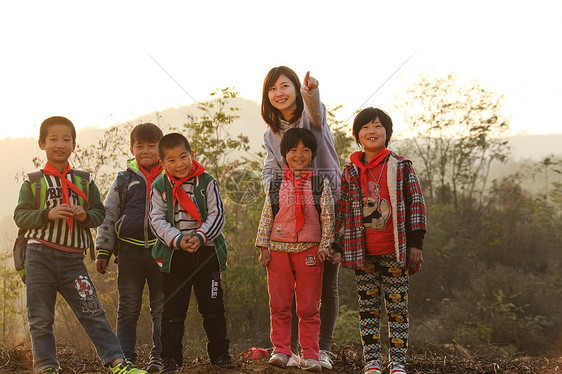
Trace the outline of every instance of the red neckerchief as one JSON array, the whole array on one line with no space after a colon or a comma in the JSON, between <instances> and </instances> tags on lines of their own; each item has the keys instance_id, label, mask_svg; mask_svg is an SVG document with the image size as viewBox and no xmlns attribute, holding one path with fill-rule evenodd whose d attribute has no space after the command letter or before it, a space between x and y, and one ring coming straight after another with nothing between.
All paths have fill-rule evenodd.
<instances>
[{"instance_id":1,"label":"red neckerchief","mask_svg":"<svg viewBox=\"0 0 562 374\"><path fill-rule=\"evenodd\" d=\"M70 181L65 176L70 172L71 168L70 164L67 163L62 173L57 170L54 166L47 162L45 166L41 171L46 175L52 175L57 177L61 180L62 196L62 203L71 206L71 205L68 193L68 188L69 188L83 198L87 202L89 208L89 203L87 198L84 192L83 192L76 186ZM67 218L67 223L70 230L72 229L73 217Z\"/></svg>"},{"instance_id":2,"label":"red neckerchief","mask_svg":"<svg viewBox=\"0 0 562 374\"><path fill-rule=\"evenodd\" d=\"M314 175L310 169L304 170L298 179L289 168L287 165L284 170L283 179L289 180L293 182L294 186L296 228L295 234L298 233L302 228L304 224L304 201L302 187L306 180Z\"/></svg>"},{"instance_id":3,"label":"red neckerchief","mask_svg":"<svg viewBox=\"0 0 562 374\"><path fill-rule=\"evenodd\" d=\"M151 169L150 171L147 170L139 164L138 166L146 178L147 182L147 190L150 195L152 181L153 182L161 173L163 168L161 164L159 164Z\"/></svg>"},{"instance_id":4,"label":"red neckerchief","mask_svg":"<svg viewBox=\"0 0 562 374\"><path fill-rule=\"evenodd\" d=\"M205 167L198 162L194 160L192 162L192 168L189 174L185 177L179 180L174 177L166 169L166 174L173 183L173 187L172 189L173 195L174 208L177 200L181 205L191 217L195 218L200 224L202 223L200 215L197 208L195 204L188 195L181 187L182 184L192 177L196 177L200 175L205 171Z\"/></svg>"},{"instance_id":5,"label":"red neckerchief","mask_svg":"<svg viewBox=\"0 0 562 374\"><path fill-rule=\"evenodd\" d=\"M362 163L363 156L363 152L361 151L354 152L350 157L350 161L360 169L360 182L366 197L369 193L367 178L367 174L368 170L374 168L386 157L392 152L384 147L366 164Z\"/></svg>"}]
</instances>

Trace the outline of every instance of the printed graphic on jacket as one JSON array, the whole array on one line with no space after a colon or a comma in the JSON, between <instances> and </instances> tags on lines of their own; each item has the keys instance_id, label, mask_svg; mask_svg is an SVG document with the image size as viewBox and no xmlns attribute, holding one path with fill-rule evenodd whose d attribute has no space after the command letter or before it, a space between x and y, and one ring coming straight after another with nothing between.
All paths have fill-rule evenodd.
<instances>
[{"instance_id":1,"label":"printed graphic on jacket","mask_svg":"<svg viewBox=\"0 0 562 374\"><path fill-rule=\"evenodd\" d=\"M366 202L364 200L363 213L364 227L376 230L385 230L390 217L391 212L390 203L381 197L381 192L377 183L370 181L368 183L369 195Z\"/></svg>"}]
</instances>

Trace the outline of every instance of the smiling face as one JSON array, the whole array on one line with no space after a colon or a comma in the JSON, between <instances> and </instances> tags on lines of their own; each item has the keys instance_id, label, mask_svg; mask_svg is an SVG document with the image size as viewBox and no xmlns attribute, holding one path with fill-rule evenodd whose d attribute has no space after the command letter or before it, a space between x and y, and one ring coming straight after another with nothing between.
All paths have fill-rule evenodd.
<instances>
[{"instance_id":1,"label":"smiling face","mask_svg":"<svg viewBox=\"0 0 562 374\"><path fill-rule=\"evenodd\" d=\"M297 94L295 86L291 80L286 75L280 75L276 82L271 86L269 87L268 96L270 102L272 106L280 111L284 119L288 121L293 117L297 104L296 102Z\"/></svg>"},{"instance_id":2,"label":"smiling face","mask_svg":"<svg viewBox=\"0 0 562 374\"><path fill-rule=\"evenodd\" d=\"M73 139L72 130L69 126L62 124L53 124L48 127L46 136L44 141L39 140L39 147L46 152L46 156L49 163L54 166L57 170L62 171L68 162L68 159L75 148L75 142Z\"/></svg>"},{"instance_id":3,"label":"smiling face","mask_svg":"<svg viewBox=\"0 0 562 374\"><path fill-rule=\"evenodd\" d=\"M185 146L179 145L171 148L167 148L163 150L163 157L161 161L163 168L165 169L172 175L177 179L186 178L192 169L193 151L188 151Z\"/></svg>"},{"instance_id":4,"label":"smiling face","mask_svg":"<svg viewBox=\"0 0 562 374\"><path fill-rule=\"evenodd\" d=\"M370 155L374 156L385 146L386 140L386 132L385 128L382 124L378 117L372 121L367 123L361 127L358 133L358 141L363 147L368 160Z\"/></svg>"},{"instance_id":5,"label":"smiling face","mask_svg":"<svg viewBox=\"0 0 562 374\"><path fill-rule=\"evenodd\" d=\"M289 168L290 168L294 175L299 176L303 173L302 172L308 168L311 162L312 158L312 150L304 145L301 140L297 145L297 146L289 149L285 156L286 161Z\"/></svg>"},{"instance_id":6,"label":"smiling face","mask_svg":"<svg viewBox=\"0 0 562 374\"><path fill-rule=\"evenodd\" d=\"M135 142L133 146L130 149L138 164L144 168L150 170L155 167L158 163L158 142L151 142L145 141L143 142Z\"/></svg>"}]
</instances>

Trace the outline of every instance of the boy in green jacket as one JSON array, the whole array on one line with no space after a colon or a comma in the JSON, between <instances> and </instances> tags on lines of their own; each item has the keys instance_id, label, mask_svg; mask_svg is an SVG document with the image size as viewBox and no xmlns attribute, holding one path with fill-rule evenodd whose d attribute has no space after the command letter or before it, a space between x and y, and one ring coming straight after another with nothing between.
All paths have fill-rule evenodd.
<instances>
[{"instance_id":1,"label":"boy in green jacket","mask_svg":"<svg viewBox=\"0 0 562 374\"><path fill-rule=\"evenodd\" d=\"M27 240L26 261L27 310L31 336L35 373L60 373L53 328L56 297L58 291L64 297L95 346L100 357L110 373L128 374L138 374L147 372L133 368L126 362L118 340L112 330L83 261L84 253L91 245L91 235L89 230L101 224L105 215L105 210L96 186L87 173L73 170L67 161L75 148L76 132L73 123L65 117L49 117L40 125L39 147L46 152L47 161L39 179L32 182L28 179L23 183L14 215L14 220L19 228L24 229Z\"/></svg>"},{"instance_id":2,"label":"boy in green jacket","mask_svg":"<svg viewBox=\"0 0 562 374\"><path fill-rule=\"evenodd\" d=\"M226 243L221 233L225 219L224 208L218 189L217 183L212 176L205 172L205 168L193 158L193 152L186 138L177 132L163 136L158 145L159 156L166 173L154 181L149 215L151 227L158 240L151 253L163 272L164 303L162 319L162 357L164 361L164 370L160 373L173 373L181 370L183 346L184 325L192 287L203 319L203 324L208 340L207 349L211 363L226 368L234 368L229 352L229 341L226 336L226 322L222 288L220 282L220 271L226 270Z\"/></svg>"}]
</instances>

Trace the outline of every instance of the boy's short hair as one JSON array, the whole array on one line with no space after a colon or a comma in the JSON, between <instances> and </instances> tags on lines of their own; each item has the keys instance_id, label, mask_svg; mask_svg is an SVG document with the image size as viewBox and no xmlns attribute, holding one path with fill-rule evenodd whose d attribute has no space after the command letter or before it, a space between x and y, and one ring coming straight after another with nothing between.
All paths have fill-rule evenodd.
<instances>
[{"instance_id":1,"label":"boy's short hair","mask_svg":"<svg viewBox=\"0 0 562 374\"><path fill-rule=\"evenodd\" d=\"M160 160L164 161L164 150L169 149L179 146L183 146L186 148L187 152L191 152L191 148L189 143L186 137L179 133L170 133L162 137L158 143L158 153Z\"/></svg>"},{"instance_id":2,"label":"boy's short hair","mask_svg":"<svg viewBox=\"0 0 562 374\"><path fill-rule=\"evenodd\" d=\"M76 131L75 127L71 121L65 117L61 116L53 116L46 119L41 123L39 133L39 140L44 143L48 134L48 130L51 126L56 125L63 125L68 126L71 130L72 139L75 144L76 140Z\"/></svg>"},{"instance_id":3,"label":"boy's short hair","mask_svg":"<svg viewBox=\"0 0 562 374\"><path fill-rule=\"evenodd\" d=\"M364 125L370 122L375 121L378 117L386 132L386 136L385 147L387 147L391 138L393 130L393 125L391 117L384 111L378 108L368 107L357 114L354 120L353 127L353 134L357 144L360 145L358 138L359 132Z\"/></svg>"},{"instance_id":4,"label":"boy's short hair","mask_svg":"<svg viewBox=\"0 0 562 374\"><path fill-rule=\"evenodd\" d=\"M280 146L280 150L283 158L286 158L286 154L293 148L297 147L302 140L303 145L309 148L312 152L312 156L311 160L313 160L317 153L317 140L315 136L309 129L301 128L291 128L285 132L281 140Z\"/></svg>"},{"instance_id":5,"label":"boy's short hair","mask_svg":"<svg viewBox=\"0 0 562 374\"><path fill-rule=\"evenodd\" d=\"M136 126L131 130L130 137L130 144L131 148L136 142L141 142L158 143L163 136L162 130L157 126L151 123L143 123Z\"/></svg>"}]
</instances>

